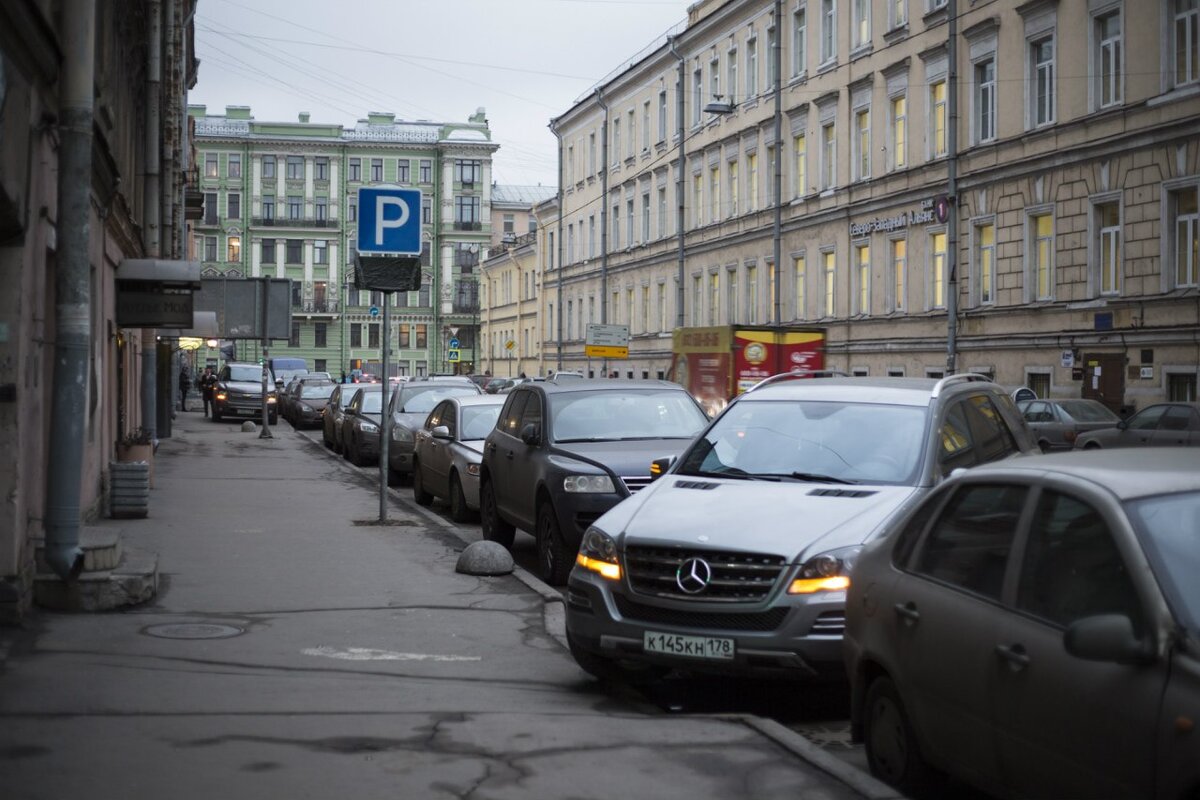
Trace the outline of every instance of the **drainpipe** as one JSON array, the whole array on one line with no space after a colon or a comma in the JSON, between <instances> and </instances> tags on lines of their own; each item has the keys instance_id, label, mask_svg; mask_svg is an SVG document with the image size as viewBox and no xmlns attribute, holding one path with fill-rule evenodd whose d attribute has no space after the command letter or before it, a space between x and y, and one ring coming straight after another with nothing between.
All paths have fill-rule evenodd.
<instances>
[{"instance_id":1,"label":"drainpipe","mask_svg":"<svg viewBox=\"0 0 1200 800\"><path fill-rule=\"evenodd\" d=\"M55 273L56 311L53 382L47 487L46 528L44 550L46 562L63 581L73 581L84 567L79 540L84 433L89 385L88 368L90 345L90 271L89 252L92 170L95 21L95 0L67 0L62 19L64 66L61 86L59 167L58 171L57 258Z\"/></svg>"},{"instance_id":2,"label":"drainpipe","mask_svg":"<svg viewBox=\"0 0 1200 800\"><path fill-rule=\"evenodd\" d=\"M676 299L676 328L683 328L685 322L684 309L685 291L684 287L685 277L685 178L686 161L685 142L685 74L686 62L684 56L676 50L676 36L671 36L668 41L670 51L679 62L679 72L677 96L677 133L679 153L679 165L676 182L677 208L677 232L678 256Z\"/></svg>"},{"instance_id":3,"label":"drainpipe","mask_svg":"<svg viewBox=\"0 0 1200 800\"><path fill-rule=\"evenodd\" d=\"M597 101L604 113L604 118L601 142L601 177L602 181L601 220L601 296L600 300L601 324L607 323L607 308L608 226L607 212L608 198L608 148L609 126L609 108L605 102L603 89L598 89L597 94ZM607 359L603 363L607 369Z\"/></svg>"},{"instance_id":4,"label":"drainpipe","mask_svg":"<svg viewBox=\"0 0 1200 800\"><path fill-rule=\"evenodd\" d=\"M160 237L162 257L170 259L176 257L173 227L176 194L178 187L178 175L175 164L176 120L174 112L175 98L183 96L174 79L174 72L168 70L166 84L169 88L166 97L163 127L162 165L163 187L161 193L160 225L162 232ZM165 42L165 50L161 55L159 78L163 77L163 64L170 65L178 63L175 57L175 12L176 0L165 0L163 25L160 41Z\"/></svg>"},{"instance_id":5,"label":"drainpipe","mask_svg":"<svg viewBox=\"0 0 1200 800\"><path fill-rule=\"evenodd\" d=\"M957 161L958 147L958 113L957 90L958 86L957 53L957 0L948 0L948 73L947 77L948 101L948 138L947 167L948 175L947 194L947 294L946 301L948 324L946 375L954 374L957 370L957 321L958 287L956 271L958 257Z\"/></svg>"},{"instance_id":6,"label":"drainpipe","mask_svg":"<svg viewBox=\"0 0 1200 800\"><path fill-rule=\"evenodd\" d=\"M557 341L556 362L556 372L562 370L563 360L563 244L562 239L564 194L563 181L564 171L562 134L553 121L550 127L558 142L558 183L557 240L556 244L557 256L556 264L557 268L556 302L558 310L558 316L556 322L556 337Z\"/></svg>"},{"instance_id":7,"label":"drainpipe","mask_svg":"<svg viewBox=\"0 0 1200 800\"><path fill-rule=\"evenodd\" d=\"M774 135L775 141L774 190L773 247L773 324L777 326L781 324L781 293L780 278L782 273L781 256L782 178L783 143L782 138L782 20L781 13L783 0L775 0L775 40L772 57L775 74L774 99Z\"/></svg>"},{"instance_id":8,"label":"drainpipe","mask_svg":"<svg viewBox=\"0 0 1200 800\"><path fill-rule=\"evenodd\" d=\"M145 225L145 249L147 258L160 257L160 144L161 50L162 34L161 29L162 9L160 0L150 0L148 6L149 28L148 34L146 124L143 214ZM142 364L141 387L142 427L148 431L153 441L157 442L157 337L155 328L147 328L142 330Z\"/></svg>"}]
</instances>

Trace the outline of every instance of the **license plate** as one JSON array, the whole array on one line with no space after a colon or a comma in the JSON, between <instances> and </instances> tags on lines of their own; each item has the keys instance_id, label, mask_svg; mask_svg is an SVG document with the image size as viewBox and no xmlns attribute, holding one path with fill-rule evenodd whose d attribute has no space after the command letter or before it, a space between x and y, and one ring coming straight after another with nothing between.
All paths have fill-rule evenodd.
<instances>
[{"instance_id":1,"label":"license plate","mask_svg":"<svg viewBox=\"0 0 1200 800\"><path fill-rule=\"evenodd\" d=\"M733 639L691 636L647 631L644 635L644 651L648 653L664 654L690 658L724 660L732 660L735 654L735 643Z\"/></svg>"}]
</instances>

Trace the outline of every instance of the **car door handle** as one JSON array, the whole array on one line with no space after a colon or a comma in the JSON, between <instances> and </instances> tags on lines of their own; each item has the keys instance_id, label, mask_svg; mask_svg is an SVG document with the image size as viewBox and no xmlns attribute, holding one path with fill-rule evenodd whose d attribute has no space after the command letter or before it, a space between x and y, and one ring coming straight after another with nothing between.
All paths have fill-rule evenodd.
<instances>
[{"instance_id":1,"label":"car door handle","mask_svg":"<svg viewBox=\"0 0 1200 800\"><path fill-rule=\"evenodd\" d=\"M511 451L507 451L506 457L511 461L514 457L514 451L509 450Z\"/></svg>"},{"instance_id":2,"label":"car door handle","mask_svg":"<svg viewBox=\"0 0 1200 800\"><path fill-rule=\"evenodd\" d=\"M1026 668L1030 664L1030 659L1024 648L1021 644L1014 644L1009 646L1001 645L996 646L995 651L998 656L1008 662L1010 668L1014 671L1020 671Z\"/></svg>"},{"instance_id":3,"label":"car door handle","mask_svg":"<svg viewBox=\"0 0 1200 800\"><path fill-rule=\"evenodd\" d=\"M905 620L905 624L910 625L920 620L920 614L913 602L909 601L910 602L902 604L898 603L894 605L895 612Z\"/></svg>"}]
</instances>

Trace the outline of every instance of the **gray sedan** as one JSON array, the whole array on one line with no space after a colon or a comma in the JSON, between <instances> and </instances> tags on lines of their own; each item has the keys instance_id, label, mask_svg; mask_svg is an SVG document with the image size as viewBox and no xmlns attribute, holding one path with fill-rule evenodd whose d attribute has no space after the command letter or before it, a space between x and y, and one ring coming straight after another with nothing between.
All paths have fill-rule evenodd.
<instances>
[{"instance_id":1,"label":"gray sedan","mask_svg":"<svg viewBox=\"0 0 1200 800\"><path fill-rule=\"evenodd\" d=\"M1115 428L1097 431L1081 435L1076 439L1075 449L1096 449L1100 448L1200 446L1200 404L1193 402L1171 402L1149 406L1128 419L1120 422Z\"/></svg>"},{"instance_id":2,"label":"gray sedan","mask_svg":"<svg viewBox=\"0 0 1200 800\"><path fill-rule=\"evenodd\" d=\"M416 380L399 384L391 395L387 410L392 416L392 426L388 457L388 471L389 483L396 486L404 476L412 472L412 458L416 431L422 427L428 415L439 402L450 397L477 396L483 393L478 386L467 378L460 379Z\"/></svg>"},{"instance_id":3,"label":"gray sedan","mask_svg":"<svg viewBox=\"0 0 1200 800\"><path fill-rule=\"evenodd\" d=\"M505 400L503 395L485 395L449 397L437 405L427 418L422 428L416 431L413 468L413 491L415 501L421 505L429 505L435 497L447 500L454 521L465 521L479 509L479 472L484 441L495 425Z\"/></svg>"},{"instance_id":4,"label":"gray sedan","mask_svg":"<svg viewBox=\"0 0 1200 800\"><path fill-rule=\"evenodd\" d=\"M1098 401L1089 399L1038 400L1019 401L1018 407L1043 452L1071 449L1079 435L1093 431L1117 427L1121 419L1107 407Z\"/></svg>"}]
</instances>

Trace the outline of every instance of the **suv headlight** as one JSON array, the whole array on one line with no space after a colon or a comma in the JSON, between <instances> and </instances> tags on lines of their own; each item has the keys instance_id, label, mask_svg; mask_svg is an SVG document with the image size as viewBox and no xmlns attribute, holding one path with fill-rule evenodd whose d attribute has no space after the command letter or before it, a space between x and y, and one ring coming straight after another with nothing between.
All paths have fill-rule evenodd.
<instances>
[{"instance_id":1,"label":"suv headlight","mask_svg":"<svg viewBox=\"0 0 1200 800\"><path fill-rule=\"evenodd\" d=\"M811 558L802 565L799 576L793 580L788 590L788 594L810 594L827 591L844 591L850 587L850 572L857 555L863 550L860 544L819 554Z\"/></svg>"},{"instance_id":2,"label":"suv headlight","mask_svg":"<svg viewBox=\"0 0 1200 800\"><path fill-rule=\"evenodd\" d=\"M410 443L414 442L414 436L412 431L404 425L400 425L393 422L391 433L391 440L394 442L405 442Z\"/></svg>"},{"instance_id":3,"label":"suv headlight","mask_svg":"<svg viewBox=\"0 0 1200 800\"><path fill-rule=\"evenodd\" d=\"M366 422L361 423L361 430L365 433L374 433L378 432L378 426L372 423Z\"/></svg>"},{"instance_id":4,"label":"suv headlight","mask_svg":"<svg viewBox=\"0 0 1200 800\"><path fill-rule=\"evenodd\" d=\"M569 475L564 478L563 489L569 493L615 493L615 488L611 479L608 475Z\"/></svg>"},{"instance_id":5,"label":"suv headlight","mask_svg":"<svg viewBox=\"0 0 1200 800\"><path fill-rule=\"evenodd\" d=\"M595 527L589 527L582 540L581 547L576 560L576 564L586 569L597 573L606 579L619 580L621 576L621 571L618 560L616 543L610 536Z\"/></svg>"}]
</instances>

